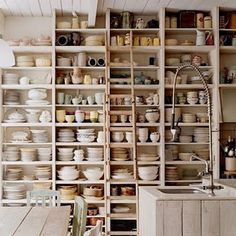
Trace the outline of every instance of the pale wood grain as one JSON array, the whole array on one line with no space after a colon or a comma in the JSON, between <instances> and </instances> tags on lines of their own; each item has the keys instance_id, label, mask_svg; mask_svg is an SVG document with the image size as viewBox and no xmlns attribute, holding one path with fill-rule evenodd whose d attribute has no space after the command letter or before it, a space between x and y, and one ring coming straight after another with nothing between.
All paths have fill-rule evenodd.
<instances>
[{"instance_id":1,"label":"pale wood grain","mask_svg":"<svg viewBox=\"0 0 236 236\"><path fill-rule=\"evenodd\" d=\"M157 201L156 204L156 218L152 216L156 221L156 225L157 227L156 231L156 235L160 236L164 236L164 202L162 201Z\"/></svg>"},{"instance_id":2,"label":"pale wood grain","mask_svg":"<svg viewBox=\"0 0 236 236\"><path fill-rule=\"evenodd\" d=\"M3 236L13 235L16 230L21 222L23 221L26 215L27 215L31 208L29 207L24 208L18 207L1 207L0 210L0 235Z\"/></svg>"},{"instance_id":3,"label":"pale wood grain","mask_svg":"<svg viewBox=\"0 0 236 236\"><path fill-rule=\"evenodd\" d=\"M201 202L199 201L183 201L183 236L201 236Z\"/></svg>"},{"instance_id":4,"label":"pale wood grain","mask_svg":"<svg viewBox=\"0 0 236 236\"><path fill-rule=\"evenodd\" d=\"M202 201L202 236L226 236L224 235L220 235L220 214L219 201Z\"/></svg>"}]
</instances>

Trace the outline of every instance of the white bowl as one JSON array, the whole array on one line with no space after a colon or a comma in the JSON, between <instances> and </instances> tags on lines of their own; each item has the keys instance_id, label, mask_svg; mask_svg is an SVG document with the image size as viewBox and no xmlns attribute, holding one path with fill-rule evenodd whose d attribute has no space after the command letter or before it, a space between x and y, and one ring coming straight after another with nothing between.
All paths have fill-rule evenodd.
<instances>
[{"instance_id":1,"label":"white bowl","mask_svg":"<svg viewBox=\"0 0 236 236\"><path fill-rule=\"evenodd\" d=\"M88 169L89 170L83 171L83 173L88 180L93 180L91 181L96 180L97 180L101 179L103 175L103 171L92 171Z\"/></svg>"},{"instance_id":2,"label":"white bowl","mask_svg":"<svg viewBox=\"0 0 236 236\"><path fill-rule=\"evenodd\" d=\"M158 175L156 174L150 174L144 173L146 174L142 173L138 173L138 174L140 178L140 179L144 180L151 181L156 179Z\"/></svg>"}]
</instances>

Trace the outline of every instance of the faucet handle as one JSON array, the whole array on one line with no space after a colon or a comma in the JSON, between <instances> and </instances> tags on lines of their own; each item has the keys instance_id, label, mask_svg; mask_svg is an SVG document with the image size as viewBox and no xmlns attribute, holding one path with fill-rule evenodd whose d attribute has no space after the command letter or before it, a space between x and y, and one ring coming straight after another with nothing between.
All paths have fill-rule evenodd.
<instances>
[{"instance_id":1,"label":"faucet handle","mask_svg":"<svg viewBox=\"0 0 236 236\"><path fill-rule=\"evenodd\" d=\"M202 177L205 176L209 175L209 173L205 171L200 171L198 174L198 176Z\"/></svg>"}]
</instances>

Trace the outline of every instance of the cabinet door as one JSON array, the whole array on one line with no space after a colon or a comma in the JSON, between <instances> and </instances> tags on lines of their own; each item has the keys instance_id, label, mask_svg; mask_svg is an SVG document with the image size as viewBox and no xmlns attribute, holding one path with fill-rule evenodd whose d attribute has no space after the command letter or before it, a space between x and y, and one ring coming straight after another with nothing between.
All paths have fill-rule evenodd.
<instances>
[{"instance_id":1,"label":"cabinet door","mask_svg":"<svg viewBox=\"0 0 236 236\"><path fill-rule=\"evenodd\" d=\"M164 201L164 236L182 236L182 201Z\"/></svg>"},{"instance_id":2,"label":"cabinet door","mask_svg":"<svg viewBox=\"0 0 236 236\"><path fill-rule=\"evenodd\" d=\"M236 234L236 219L235 215L236 211L236 201L234 200L229 200L227 201L220 201L220 228L221 236L231 236Z\"/></svg>"},{"instance_id":3,"label":"cabinet door","mask_svg":"<svg viewBox=\"0 0 236 236\"><path fill-rule=\"evenodd\" d=\"M220 236L220 212L219 201L202 201L202 236ZM223 235L221 236L226 236L224 235Z\"/></svg>"},{"instance_id":4,"label":"cabinet door","mask_svg":"<svg viewBox=\"0 0 236 236\"><path fill-rule=\"evenodd\" d=\"M201 202L199 201L183 201L183 236L201 236Z\"/></svg>"}]
</instances>

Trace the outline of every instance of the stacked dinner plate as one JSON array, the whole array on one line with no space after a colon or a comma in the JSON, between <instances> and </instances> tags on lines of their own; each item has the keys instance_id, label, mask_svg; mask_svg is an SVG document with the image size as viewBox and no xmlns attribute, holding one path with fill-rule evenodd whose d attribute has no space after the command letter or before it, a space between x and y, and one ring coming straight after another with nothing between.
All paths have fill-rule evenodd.
<instances>
[{"instance_id":1,"label":"stacked dinner plate","mask_svg":"<svg viewBox=\"0 0 236 236\"><path fill-rule=\"evenodd\" d=\"M60 191L62 201L63 200L74 200L75 198L76 195L77 197L77 186L75 185L63 185L59 186L58 190Z\"/></svg>"},{"instance_id":2,"label":"stacked dinner plate","mask_svg":"<svg viewBox=\"0 0 236 236\"><path fill-rule=\"evenodd\" d=\"M89 161L102 161L104 159L103 152L103 148L99 147L100 148L88 147L87 150L87 156L86 160Z\"/></svg>"},{"instance_id":3,"label":"stacked dinner plate","mask_svg":"<svg viewBox=\"0 0 236 236\"><path fill-rule=\"evenodd\" d=\"M6 180L13 181L22 179L22 175L23 171L21 167L8 167L6 171L5 178Z\"/></svg>"},{"instance_id":4,"label":"stacked dinner plate","mask_svg":"<svg viewBox=\"0 0 236 236\"><path fill-rule=\"evenodd\" d=\"M58 148L57 156L57 160L62 161L72 161L73 159L74 154L73 151L75 149L71 148Z\"/></svg>"},{"instance_id":5,"label":"stacked dinner plate","mask_svg":"<svg viewBox=\"0 0 236 236\"><path fill-rule=\"evenodd\" d=\"M138 161L145 161L149 162L156 161L160 158L156 153L140 153L138 156Z\"/></svg>"},{"instance_id":6,"label":"stacked dinner plate","mask_svg":"<svg viewBox=\"0 0 236 236\"><path fill-rule=\"evenodd\" d=\"M60 167L62 168L56 172L58 172L58 175L59 179L66 181L72 181L78 179L79 175L79 170L77 170L76 166L62 166L64 167Z\"/></svg>"},{"instance_id":7,"label":"stacked dinner plate","mask_svg":"<svg viewBox=\"0 0 236 236\"><path fill-rule=\"evenodd\" d=\"M26 198L26 188L24 184L7 184L3 186L3 195L5 199L14 200L22 199Z\"/></svg>"},{"instance_id":8,"label":"stacked dinner plate","mask_svg":"<svg viewBox=\"0 0 236 236\"><path fill-rule=\"evenodd\" d=\"M19 161L20 159L20 155L19 148L17 147L5 147L4 150L4 154L3 152L4 158L4 160L7 161Z\"/></svg>"},{"instance_id":9,"label":"stacked dinner plate","mask_svg":"<svg viewBox=\"0 0 236 236\"><path fill-rule=\"evenodd\" d=\"M178 170L179 169L175 166L167 166L165 169L165 177L168 182L168 180L170 181L179 180L180 178Z\"/></svg>"},{"instance_id":10,"label":"stacked dinner plate","mask_svg":"<svg viewBox=\"0 0 236 236\"><path fill-rule=\"evenodd\" d=\"M42 148L37 148L37 152L38 156L37 154L37 159L40 161L50 161L52 158L52 148L50 147L40 147Z\"/></svg>"},{"instance_id":11,"label":"stacked dinner plate","mask_svg":"<svg viewBox=\"0 0 236 236\"><path fill-rule=\"evenodd\" d=\"M34 143L44 143L48 142L48 135L46 130L31 130L32 135L32 139Z\"/></svg>"},{"instance_id":12,"label":"stacked dinner plate","mask_svg":"<svg viewBox=\"0 0 236 236\"><path fill-rule=\"evenodd\" d=\"M198 143L208 143L209 141L209 132L208 128L204 128L200 127L201 128L195 128L194 131L194 141Z\"/></svg>"},{"instance_id":13,"label":"stacked dinner plate","mask_svg":"<svg viewBox=\"0 0 236 236\"><path fill-rule=\"evenodd\" d=\"M18 84L19 75L14 73L4 73L3 76L3 84Z\"/></svg>"},{"instance_id":14,"label":"stacked dinner plate","mask_svg":"<svg viewBox=\"0 0 236 236\"><path fill-rule=\"evenodd\" d=\"M96 138L95 130L93 129L77 129L77 141L82 142L94 142L94 141Z\"/></svg>"},{"instance_id":15,"label":"stacked dinner plate","mask_svg":"<svg viewBox=\"0 0 236 236\"><path fill-rule=\"evenodd\" d=\"M11 91L7 91L4 95L4 104L7 105L19 105L20 103L20 94L19 92Z\"/></svg>"},{"instance_id":16,"label":"stacked dinner plate","mask_svg":"<svg viewBox=\"0 0 236 236\"><path fill-rule=\"evenodd\" d=\"M35 65L33 56L27 55L23 55L25 56L17 56L16 59L16 66L19 67L33 67Z\"/></svg>"},{"instance_id":17,"label":"stacked dinner plate","mask_svg":"<svg viewBox=\"0 0 236 236\"><path fill-rule=\"evenodd\" d=\"M129 156L128 149L124 148L114 148L112 149L111 150L111 159L114 161L125 161L129 160Z\"/></svg>"},{"instance_id":18,"label":"stacked dinner plate","mask_svg":"<svg viewBox=\"0 0 236 236\"><path fill-rule=\"evenodd\" d=\"M37 152L36 148L20 148L21 154L21 161L27 161L25 162L29 161L28 162L34 161L36 160Z\"/></svg>"},{"instance_id":19,"label":"stacked dinner plate","mask_svg":"<svg viewBox=\"0 0 236 236\"><path fill-rule=\"evenodd\" d=\"M38 180L49 180L51 177L51 167L49 166L37 166L35 170L35 175Z\"/></svg>"},{"instance_id":20,"label":"stacked dinner plate","mask_svg":"<svg viewBox=\"0 0 236 236\"><path fill-rule=\"evenodd\" d=\"M121 169L116 169L112 171L112 179L123 179L128 180L133 179L133 173L126 168L119 168Z\"/></svg>"},{"instance_id":21,"label":"stacked dinner plate","mask_svg":"<svg viewBox=\"0 0 236 236\"><path fill-rule=\"evenodd\" d=\"M73 130L72 129L64 128L62 129L60 129L58 133L58 142L73 142L75 141L74 134Z\"/></svg>"}]
</instances>

